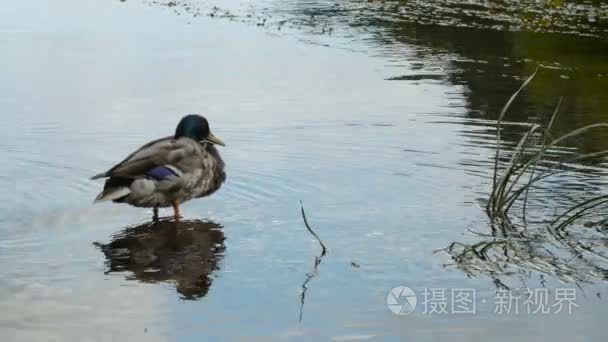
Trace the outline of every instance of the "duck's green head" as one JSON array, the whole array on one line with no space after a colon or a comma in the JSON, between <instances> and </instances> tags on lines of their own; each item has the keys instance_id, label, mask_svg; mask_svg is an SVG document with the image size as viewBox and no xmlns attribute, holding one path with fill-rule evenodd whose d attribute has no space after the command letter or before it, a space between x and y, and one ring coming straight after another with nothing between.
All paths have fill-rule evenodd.
<instances>
[{"instance_id":1,"label":"duck's green head","mask_svg":"<svg viewBox=\"0 0 608 342\"><path fill-rule=\"evenodd\" d=\"M175 138L186 137L193 139L200 142L208 142L220 145L225 146L224 142L220 139L216 137L211 133L208 122L205 118L199 115L194 114L190 114L182 118L177 127L175 134Z\"/></svg>"}]
</instances>

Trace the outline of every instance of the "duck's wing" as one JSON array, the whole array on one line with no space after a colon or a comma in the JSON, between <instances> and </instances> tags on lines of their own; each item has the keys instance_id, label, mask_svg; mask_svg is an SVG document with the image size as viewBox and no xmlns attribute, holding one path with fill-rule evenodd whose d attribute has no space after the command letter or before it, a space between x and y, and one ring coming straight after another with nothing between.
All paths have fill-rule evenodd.
<instances>
[{"instance_id":1,"label":"duck's wing","mask_svg":"<svg viewBox=\"0 0 608 342\"><path fill-rule=\"evenodd\" d=\"M147 176L159 166L164 166L179 165L182 160L195 153L196 143L195 141L190 142L189 139L175 139L172 137L166 137L148 143L131 154L121 162L105 172L95 175L90 179L97 179L110 177L132 179Z\"/></svg>"}]
</instances>

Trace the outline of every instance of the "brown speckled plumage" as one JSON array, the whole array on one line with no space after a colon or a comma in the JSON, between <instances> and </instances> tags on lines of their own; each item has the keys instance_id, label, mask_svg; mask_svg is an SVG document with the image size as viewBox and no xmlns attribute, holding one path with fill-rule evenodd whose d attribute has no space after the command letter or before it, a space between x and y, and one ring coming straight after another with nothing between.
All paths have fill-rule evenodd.
<instances>
[{"instance_id":1,"label":"brown speckled plumage","mask_svg":"<svg viewBox=\"0 0 608 342\"><path fill-rule=\"evenodd\" d=\"M114 202L125 203L138 207L151 207L155 208L173 206L176 212L176 220L179 216L178 205L193 198L205 197L217 191L226 180L225 165L214 144L223 145L223 142L211 134L206 119L196 115L191 115L183 118L177 128L175 136L158 139L146 144L131 154L124 160L107 171L96 175L91 179L107 178L102 192L97 196L96 201L110 200Z\"/></svg>"}]
</instances>

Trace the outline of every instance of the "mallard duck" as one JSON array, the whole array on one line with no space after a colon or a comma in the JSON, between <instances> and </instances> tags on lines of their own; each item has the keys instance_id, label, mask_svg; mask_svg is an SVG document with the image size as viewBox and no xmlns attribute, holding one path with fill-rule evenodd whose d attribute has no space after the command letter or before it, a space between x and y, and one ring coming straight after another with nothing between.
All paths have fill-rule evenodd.
<instances>
[{"instance_id":1,"label":"mallard duck","mask_svg":"<svg viewBox=\"0 0 608 342\"><path fill-rule=\"evenodd\" d=\"M158 208L172 206L174 210L174 218L177 223L180 218L179 204L194 198L207 196L218 190L226 179L223 161L214 145L226 146L222 140L216 137L211 133L208 122L205 118L199 115L191 114L182 118L177 127L174 135L149 142L131 154L124 160L107 171L95 175L91 179L109 178L105 181L104 190L96 197L95 202L110 201L121 203L125 203L138 207L154 208L154 221L158 221Z\"/></svg>"}]
</instances>

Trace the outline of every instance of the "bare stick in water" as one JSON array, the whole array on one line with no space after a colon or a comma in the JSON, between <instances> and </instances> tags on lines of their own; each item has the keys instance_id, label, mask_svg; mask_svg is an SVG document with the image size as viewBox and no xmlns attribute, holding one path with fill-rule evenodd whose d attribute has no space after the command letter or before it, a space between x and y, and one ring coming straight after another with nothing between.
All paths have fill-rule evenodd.
<instances>
[{"instance_id":1,"label":"bare stick in water","mask_svg":"<svg viewBox=\"0 0 608 342\"><path fill-rule=\"evenodd\" d=\"M326 253L326 248L324 244L317 234L313 231L309 224L307 220L302 201L300 201L301 207L301 211L304 223L309 232L314 236L319 243L322 248L322 252L320 256L324 256Z\"/></svg>"},{"instance_id":2,"label":"bare stick in water","mask_svg":"<svg viewBox=\"0 0 608 342\"><path fill-rule=\"evenodd\" d=\"M300 312L299 315L299 322L302 322L303 316L303 312L306 294L308 289L307 284L317 275L319 266L322 261L323 256L325 256L326 252L326 248L322 241L319 237L312 229L309 224L307 220L302 201L300 201L301 207L301 211L304 223L309 232L313 235L322 247L322 251L320 255L315 257L315 261L314 266L312 272L307 273L306 277L302 285Z\"/></svg>"}]
</instances>

